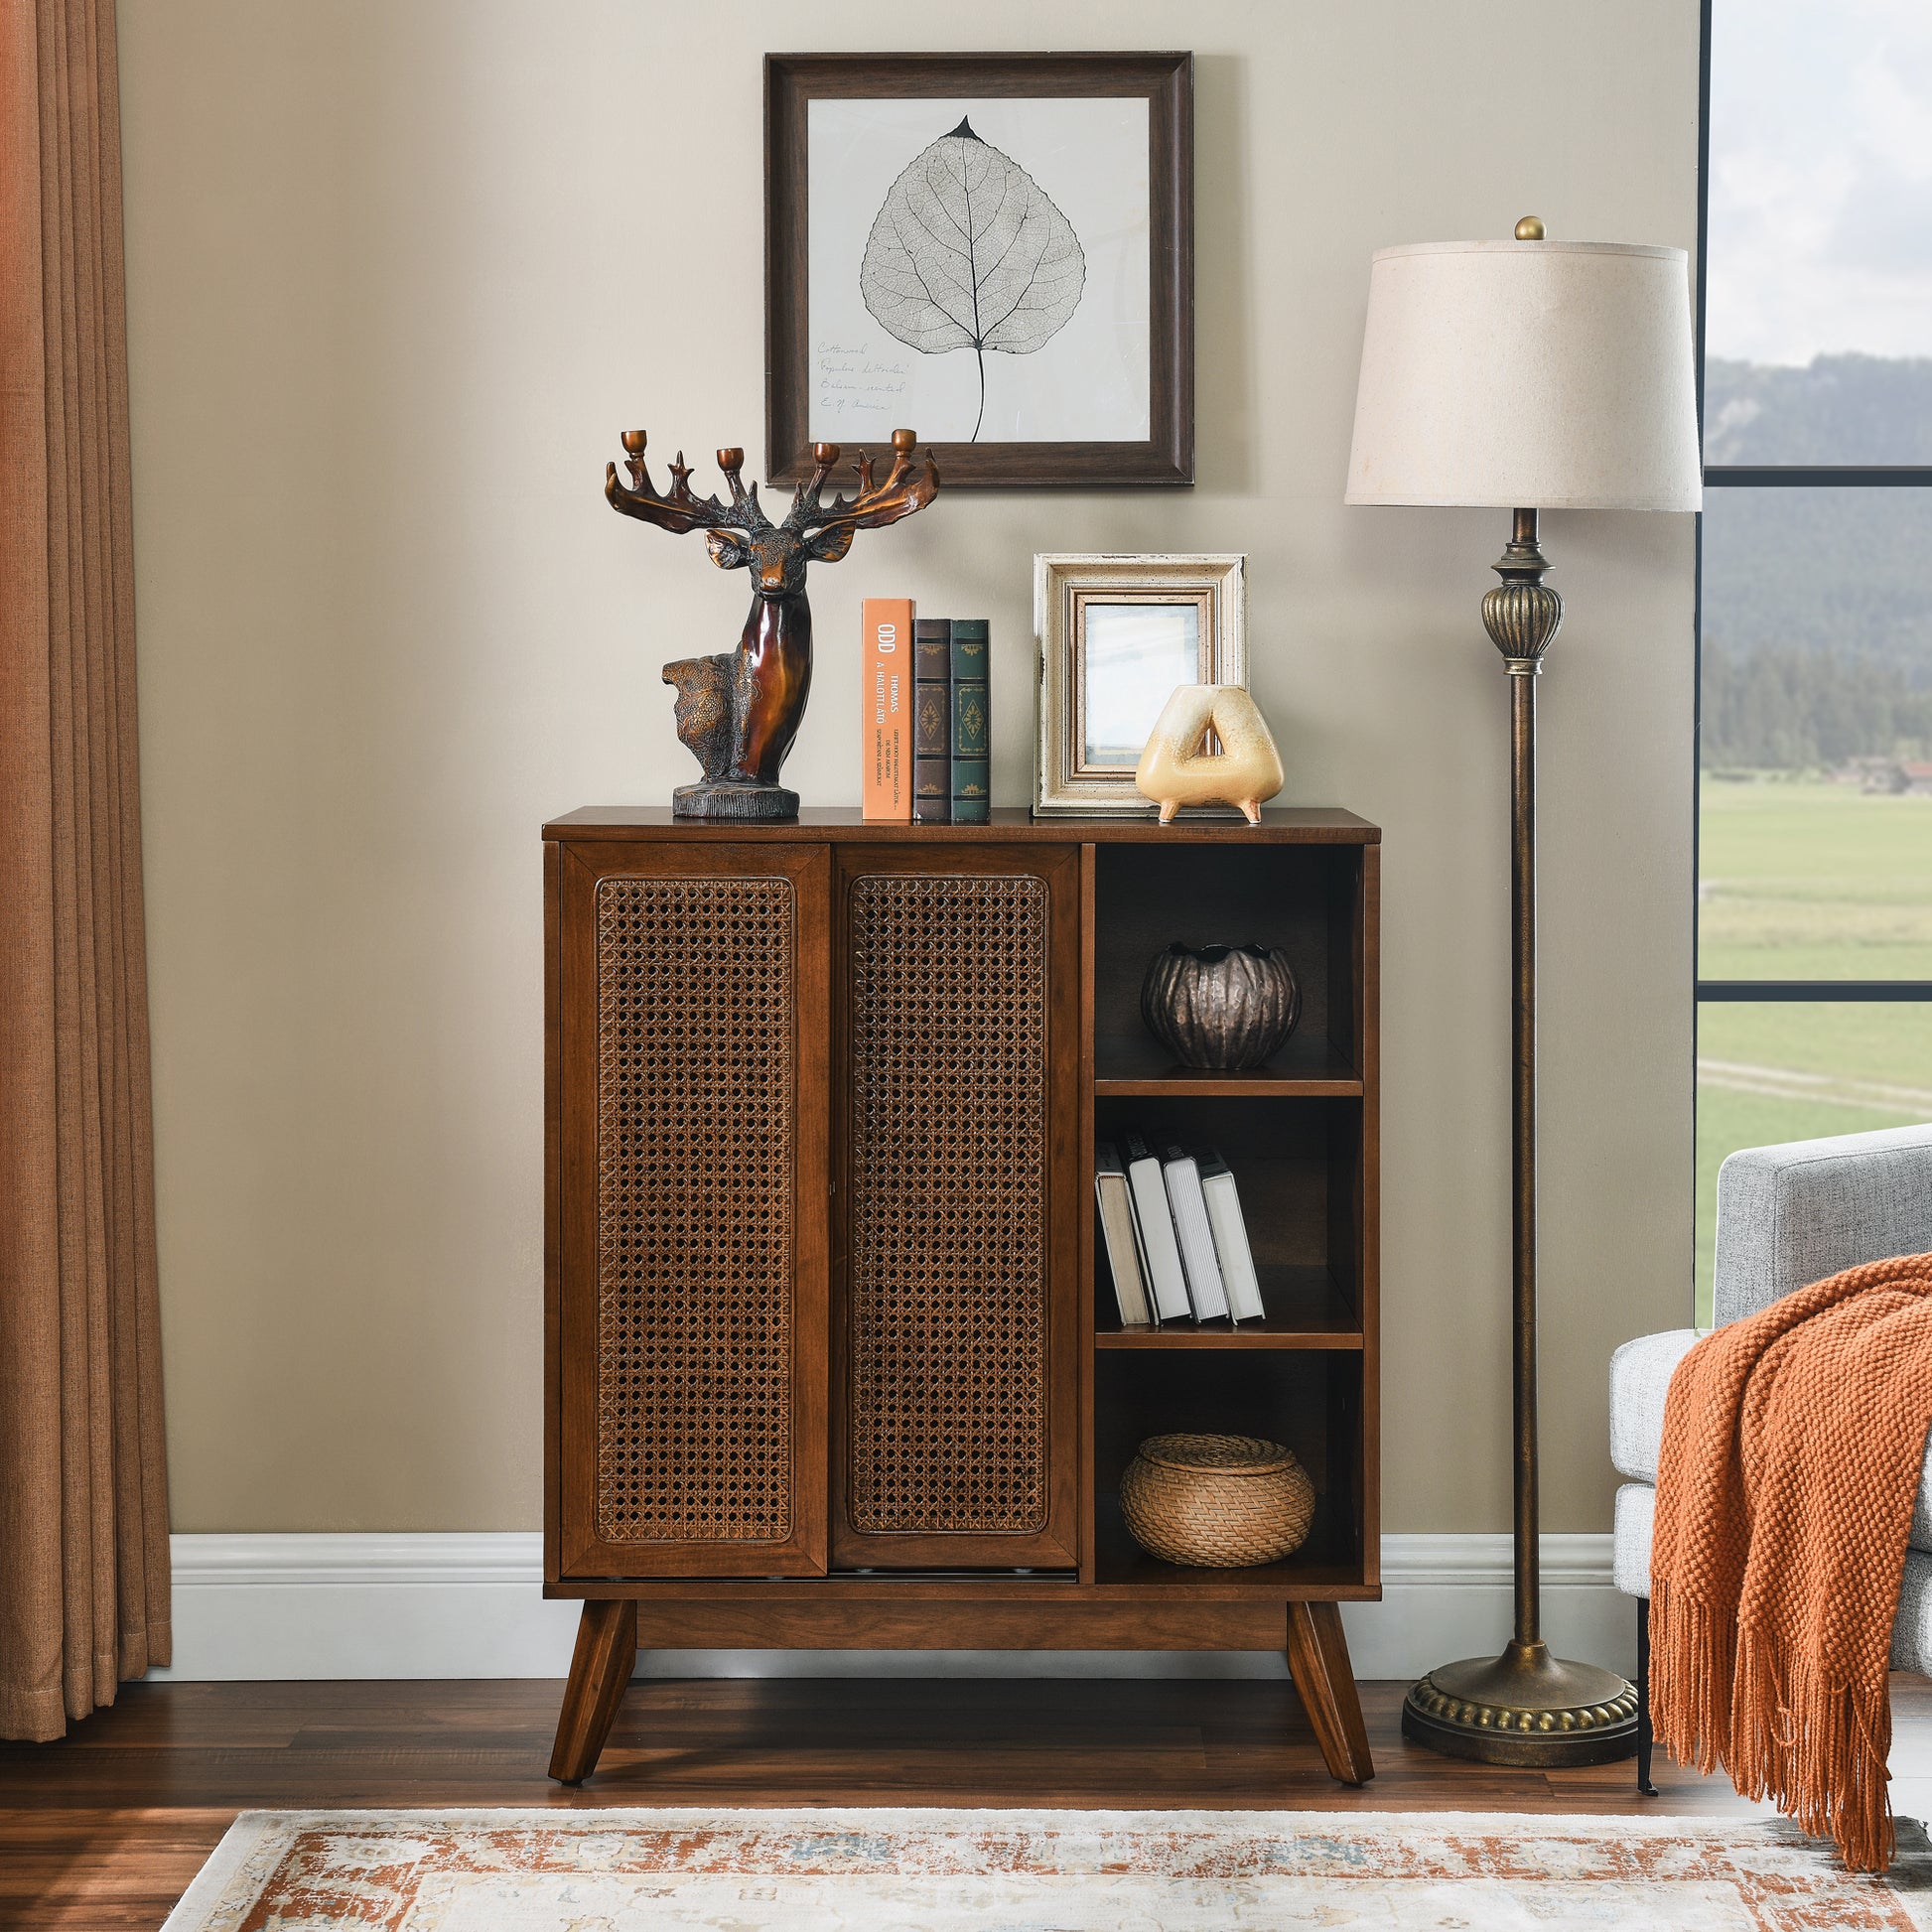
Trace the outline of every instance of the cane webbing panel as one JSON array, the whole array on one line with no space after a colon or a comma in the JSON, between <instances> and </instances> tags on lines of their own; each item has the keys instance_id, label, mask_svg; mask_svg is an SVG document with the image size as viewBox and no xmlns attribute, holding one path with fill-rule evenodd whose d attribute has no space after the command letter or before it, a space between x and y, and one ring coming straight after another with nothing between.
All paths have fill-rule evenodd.
<instances>
[{"instance_id":1,"label":"cane webbing panel","mask_svg":"<svg viewBox=\"0 0 1932 1932\"><path fill-rule=\"evenodd\" d=\"M1043 1530L1047 1514L1045 1133L1047 891L1036 877L869 876L855 881L851 898L851 1259L849 1297L848 1520L858 1532L1023 1534Z\"/></svg>"},{"instance_id":2,"label":"cane webbing panel","mask_svg":"<svg viewBox=\"0 0 1932 1932\"><path fill-rule=\"evenodd\" d=\"M596 1532L607 1542L784 1542L792 1532L791 1400L794 1136L794 886L785 879L608 878L597 887L599 1283Z\"/></svg>"}]
</instances>

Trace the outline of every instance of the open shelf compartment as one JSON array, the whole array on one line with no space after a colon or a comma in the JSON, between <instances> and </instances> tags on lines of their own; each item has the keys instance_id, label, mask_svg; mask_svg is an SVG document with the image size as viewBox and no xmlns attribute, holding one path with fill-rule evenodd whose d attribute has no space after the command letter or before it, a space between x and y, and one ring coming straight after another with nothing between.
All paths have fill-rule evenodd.
<instances>
[{"instance_id":1,"label":"open shelf compartment","mask_svg":"<svg viewBox=\"0 0 1932 1932\"><path fill-rule=\"evenodd\" d=\"M1117 1352L1097 1358L1095 1392L1095 1582L1157 1588L1187 1588L1208 1581L1293 1595L1297 1585L1349 1585L1363 1582L1359 1507L1363 1469L1363 1379L1360 1353L1184 1353ZM1143 1439L1173 1432L1248 1435L1288 1445L1311 1475L1317 1500L1308 1541L1285 1562L1246 1569L1199 1569L1171 1564L1142 1550L1127 1533L1118 1498L1121 1477Z\"/></svg>"},{"instance_id":2,"label":"open shelf compartment","mask_svg":"<svg viewBox=\"0 0 1932 1932\"><path fill-rule=\"evenodd\" d=\"M1098 1348L1166 1346L1361 1348L1363 1329L1357 1218L1361 1133L1359 1100L1170 1094L1157 1101L1130 1096L1100 1096L1095 1103L1095 1141L1122 1148L1129 1131L1138 1132L1157 1155L1175 1145L1196 1156L1209 1147L1219 1152L1233 1174L1267 1312L1263 1322L1171 1322L1158 1329L1123 1329L1104 1242L1096 1225L1094 1240L1094 1338Z\"/></svg>"},{"instance_id":3,"label":"open shelf compartment","mask_svg":"<svg viewBox=\"0 0 1932 1932\"><path fill-rule=\"evenodd\" d=\"M1238 834L1224 843L1164 847L1100 845L1095 848L1093 998L1096 1092L1143 1090L1361 1092L1356 958L1360 848L1241 843ZM1173 942L1194 946L1253 944L1281 949L1295 975L1302 1001L1297 1030L1265 1066L1238 1075L1182 1069L1149 1034L1141 1018L1141 989L1151 963Z\"/></svg>"}]
</instances>

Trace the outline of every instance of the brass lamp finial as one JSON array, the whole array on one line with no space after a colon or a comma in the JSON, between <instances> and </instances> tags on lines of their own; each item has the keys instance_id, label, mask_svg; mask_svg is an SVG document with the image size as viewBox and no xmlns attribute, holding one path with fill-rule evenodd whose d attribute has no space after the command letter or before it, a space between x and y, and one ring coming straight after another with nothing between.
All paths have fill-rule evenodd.
<instances>
[{"instance_id":1,"label":"brass lamp finial","mask_svg":"<svg viewBox=\"0 0 1932 1932\"><path fill-rule=\"evenodd\" d=\"M1514 237L1521 241L1542 241L1545 237L1546 231L1544 223L1539 217L1529 215L1519 219L1515 225Z\"/></svg>"}]
</instances>

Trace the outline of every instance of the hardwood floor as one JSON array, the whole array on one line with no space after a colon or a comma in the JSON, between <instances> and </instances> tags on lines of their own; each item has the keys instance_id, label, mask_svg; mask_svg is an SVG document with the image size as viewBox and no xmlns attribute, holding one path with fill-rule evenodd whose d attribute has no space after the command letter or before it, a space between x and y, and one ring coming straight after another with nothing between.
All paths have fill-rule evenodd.
<instances>
[{"instance_id":1,"label":"hardwood floor","mask_svg":"<svg viewBox=\"0 0 1932 1932\"><path fill-rule=\"evenodd\" d=\"M650 1681L633 1685L619 1714L598 1776L574 1792L545 1776L562 1685L543 1681L134 1685L57 1745L0 1745L0 1925L14 1932L156 1929L239 1809L444 1805L876 1804L1443 1809L1751 1814L1722 1778L1701 1779L1658 1761L1659 1800L1637 1799L1628 1763L1557 1774L1457 1764L1404 1743L1399 1731L1400 1684L1362 1687L1377 1776L1359 1792L1332 1783L1291 1688L1274 1682L898 1679ZM1921 1818L1932 1808L1932 1684L1895 1679L1894 1804Z\"/></svg>"}]
</instances>

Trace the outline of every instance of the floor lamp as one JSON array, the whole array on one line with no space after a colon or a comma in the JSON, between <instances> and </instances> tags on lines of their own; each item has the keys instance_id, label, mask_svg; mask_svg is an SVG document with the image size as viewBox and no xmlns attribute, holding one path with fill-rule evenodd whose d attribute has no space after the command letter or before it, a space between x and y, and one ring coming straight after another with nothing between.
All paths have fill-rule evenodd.
<instances>
[{"instance_id":1,"label":"floor lamp","mask_svg":"<svg viewBox=\"0 0 1932 1932\"><path fill-rule=\"evenodd\" d=\"M1536 1110L1535 692L1544 657L1563 613L1538 541L1539 509L1696 510L1701 499L1687 254L1677 249L1548 240L1532 216L1508 239L1387 248L1374 254L1346 499L1349 503L1503 507L1513 511L1513 530L1481 609L1485 627L1505 661L1511 718L1513 1458L1514 1462L1514 1634L1499 1657L1468 1659L1437 1668L1410 1689L1403 1711L1404 1734L1449 1754L1496 1763L1548 1767L1611 1761L1634 1750L1638 1718L1635 1690L1615 1672L1554 1658L1540 1636L1536 1288Z\"/></svg>"}]
</instances>

